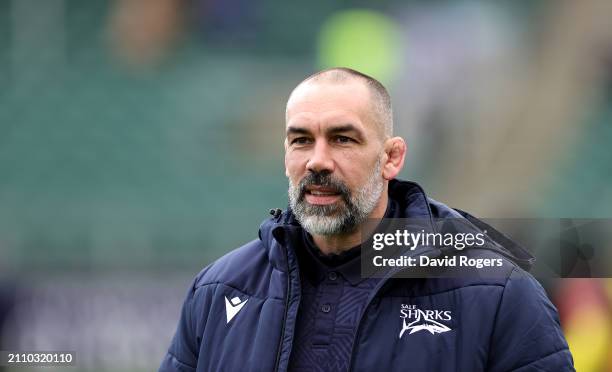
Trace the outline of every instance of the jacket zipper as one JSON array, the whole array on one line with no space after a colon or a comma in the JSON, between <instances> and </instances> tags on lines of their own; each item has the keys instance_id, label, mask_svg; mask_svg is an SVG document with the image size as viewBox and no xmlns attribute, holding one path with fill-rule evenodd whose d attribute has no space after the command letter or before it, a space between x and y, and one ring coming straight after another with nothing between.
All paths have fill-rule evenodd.
<instances>
[{"instance_id":1,"label":"jacket zipper","mask_svg":"<svg viewBox=\"0 0 612 372\"><path fill-rule=\"evenodd\" d=\"M360 316L354 338L351 346L351 350L349 362L349 372L353 370L354 354L358 338L360 334L363 318L369 307L371 303L376 296L380 290L388 280L390 278L386 277L380 280L382 281L376 285L372 295L368 299L367 303L363 311Z\"/></svg>"},{"instance_id":2,"label":"jacket zipper","mask_svg":"<svg viewBox=\"0 0 612 372\"><path fill-rule=\"evenodd\" d=\"M351 348L348 372L353 371L354 355L355 349L361 330L362 322L365 315L371 303L381 289L391 277L407 268L402 268L391 272L386 276L382 278L380 283L375 287L371 296L369 297L363 312L361 313ZM433 214L430 206L427 200L427 197L424 190L420 185L414 184L419 190L425 199L430 223L433 230L437 231L436 225L433 220ZM419 252L420 255L428 251L423 252Z\"/></svg>"},{"instance_id":3,"label":"jacket zipper","mask_svg":"<svg viewBox=\"0 0 612 372\"><path fill-rule=\"evenodd\" d=\"M280 337L276 359L275 364L274 372L277 372L279 369L280 358L282 351L283 342L285 331L286 321L288 314L288 310L291 291L291 278L290 271L289 267L288 254L285 246L283 250L285 254L285 260L287 264L287 292L285 298L285 306Z\"/></svg>"},{"instance_id":4,"label":"jacket zipper","mask_svg":"<svg viewBox=\"0 0 612 372\"><path fill-rule=\"evenodd\" d=\"M351 348L349 363L349 367L348 372L353 371L354 355L357 342L360 335L363 319L371 303L382 288L393 276L408 268L404 267L397 270L391 272L387 275L381 279L381 280L374 289L367 302L363 312L361 313ZM419 255L429 252L435 251L435 249L427 250L423 252L419 252ZM415 254L410 256L417 255Z\"/></svg>"}]
</instances>

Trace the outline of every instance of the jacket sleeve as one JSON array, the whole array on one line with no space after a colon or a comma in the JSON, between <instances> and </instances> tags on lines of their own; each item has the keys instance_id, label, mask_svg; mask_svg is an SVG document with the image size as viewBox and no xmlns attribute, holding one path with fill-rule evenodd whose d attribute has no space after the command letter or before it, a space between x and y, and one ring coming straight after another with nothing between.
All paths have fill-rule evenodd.
<instances>
[{"instance_id":1,"label":"jacket sleeve","mask_svg":"<svg viewBox=\"0 0 612 372\"><path fill-rule=\"evenodd\" d=\"M159 372L169 372L173 371L192 372L196 370L198 351L198 345L196 337L196 325L194 321L193 314L194 301L196 293L195 279L188 292L185 300L182 306L179 322L174 336L167 352L162 361Z\"/></svg>"},{"instance_id":2,"label":"jacket sleeve","mask_svg":"<svg viewBox=\"0 0 612 372\"><path fill-rule=\"evenodd\" d=\"M543 288L532 276L521 270L515 268L509 277L502 295L499 306L492 337L487 370L492 372L511 371L527 372L532 371L574 371L573 360L566 341L561 329L557 310L548 298Z\"/></svg>"}]
</instances>

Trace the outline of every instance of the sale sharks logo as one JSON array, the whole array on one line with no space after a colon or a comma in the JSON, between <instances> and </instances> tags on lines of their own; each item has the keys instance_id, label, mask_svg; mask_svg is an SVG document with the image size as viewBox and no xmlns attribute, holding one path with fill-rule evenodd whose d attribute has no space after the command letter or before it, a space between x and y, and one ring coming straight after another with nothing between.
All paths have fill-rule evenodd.
<instances>
[{"instance_id":1,"label":"sale sharks logo","mask_svg":"<svg viewBox=\"0 0 612 372\"><path fill-rule=\"evenodd\" d=\"M443 333L452 330L442 322L447 322L452 320L452 315L450 310L442 310L420 309L415 305L401 304L400 317L403 321L402 329L399 334L400 340L406 331L410 335L422 331L426 331L432 334Z\"/></svg>"}]
</instances>

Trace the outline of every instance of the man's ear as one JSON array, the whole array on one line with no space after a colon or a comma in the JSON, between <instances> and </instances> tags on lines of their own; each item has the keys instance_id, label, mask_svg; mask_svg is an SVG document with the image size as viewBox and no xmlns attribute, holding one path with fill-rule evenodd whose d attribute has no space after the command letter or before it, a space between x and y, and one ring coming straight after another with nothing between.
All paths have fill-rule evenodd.
<instances>
[{"instance_id":1,"label":"man's ear","mask_svg":"<svg viewBox=\"0 0 612 372\"><path fill-rule=\"evenodd\" d=\"M384 149L386 156L386 160L383 165L382 170L383 179L390 180L397 176L403 167L407 148L405 141L400 137L393 137L386 140L384 145Z\"/></svg>"}]
</instances>

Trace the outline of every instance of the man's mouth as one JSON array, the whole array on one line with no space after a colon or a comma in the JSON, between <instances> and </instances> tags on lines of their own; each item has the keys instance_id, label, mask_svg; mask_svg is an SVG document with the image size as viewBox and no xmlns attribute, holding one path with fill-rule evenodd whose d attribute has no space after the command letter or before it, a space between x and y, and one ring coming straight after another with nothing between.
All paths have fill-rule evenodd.
<instances>
[{"instance_id":1,"label":"man's mouth","mask_svg":"<svg viewBox=\"0 0 612 372\"><path fill-rule=\"evenodd\" d=\"M341 194L338 190L334 188L312 185L306 187L305 194L305 198L308 203L316 205L327 205L332 204L341 199Z\"/></svg>"}]
</instances>

